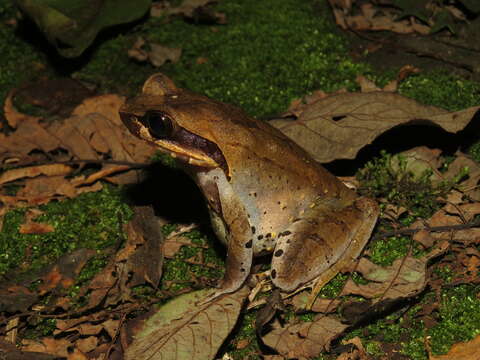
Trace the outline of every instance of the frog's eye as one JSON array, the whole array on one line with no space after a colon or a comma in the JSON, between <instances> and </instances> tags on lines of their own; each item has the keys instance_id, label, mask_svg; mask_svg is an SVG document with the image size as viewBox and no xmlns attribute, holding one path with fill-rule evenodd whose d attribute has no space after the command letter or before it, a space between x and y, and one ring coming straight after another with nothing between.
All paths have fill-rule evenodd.
<instances>
[{"instance_id":1,"label":"frog's eye","mask_svg":"<svg viewBox=\"0 0 480 360\"><path fill-rule=\"evenodd\" d=\"M152 136L158 139L163 139L170 136L172 132L173 128L173 122L169 115L163 112L151 110L146 112L140 120L148 129Z\"/></svg>"}]
</instances>

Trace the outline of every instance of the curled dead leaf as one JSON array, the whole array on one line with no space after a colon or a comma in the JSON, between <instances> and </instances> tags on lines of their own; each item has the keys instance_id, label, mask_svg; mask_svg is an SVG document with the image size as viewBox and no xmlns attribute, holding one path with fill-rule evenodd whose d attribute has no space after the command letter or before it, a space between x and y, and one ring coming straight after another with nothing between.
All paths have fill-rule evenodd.
<instances>
[{"instance_id":1,"label":"curled dead leaf","mask_svg":"<svg viewBox=\"0 0 480 360\"><path fill-rule=\"evenodd\" d=\"M74 169L70 166L61 164L50 164L48 165L43 165L20 168L10 170L3 172L0 176L0 185L6 183L27 177L30 178L42 175L50 176L67 175L73 172Z\"/></svg>"},{"instance_id":2,"label":"curled dead leaf","mask_svg":"<svg viewBox=\"0 0 480 360\"><path fill-rule=\"evenodd\" d=\"M274 324L273 330L261 338L265 344L274 349L280 354L288 358L312 358L317 356L323 351L329 349L330 343L344 331L349 326L344 324L338 319L332 316L318 315L313 322L303 322L288 324L281 326L277 323Z\"/></svg>"},{"instance_id":3,"label":"curled dead leaf","mask_svg":"<svg viewBox=\"0 0 480 360\"><path fill-rule=\"evenodd\" d=\"M332 95L317 101L305 108L297 120L276 119L269 122L305 149L319 162L324 163L339 159L353 159L361 148L370 143L377 137L388 130L396 126L408 124L429 124L443 128L445 131L455 133L463 129L470 121L480 108L478 106L455 112L451 112L432 106L423 105L413 100L394 93L382 92L371 92L367 93L347 93Z\"/></svg>"}]
</instances>

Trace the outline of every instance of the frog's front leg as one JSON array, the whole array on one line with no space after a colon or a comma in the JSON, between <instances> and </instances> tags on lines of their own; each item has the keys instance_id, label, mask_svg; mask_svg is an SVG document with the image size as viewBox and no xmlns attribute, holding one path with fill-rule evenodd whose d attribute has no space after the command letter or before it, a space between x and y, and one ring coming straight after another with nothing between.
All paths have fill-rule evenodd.
<instances>
[{"instance_id":1,"label":"frog's front leg","mask_svg":"<svg viewBox=\"0 0 480 360\"><path fill-rule=\"evenodd\" d=\"M222 216L224 220L225 232L227 247L226 269L224 277L220 283L219 287L210 298L210 300L215 298L223 294L233 292L240 288L250 273L253 257L253 235L246 211L243 205L235 196L230 196L227 202L222 202Z\"/></svg>"},{"instance_id":2,"label":"frog's front leg","mask_svg":"<svg viewBox=\"0 0 480 360\"><path fill-rule=\"evenodd\" d=\"M279 235L272 260L271 275L273 283L278 287L286 291L290 291L315 278L324 285L343 268L357 257L367 242L375 225L379 212L376 202L368 198L359 198L347 205L337 198L320 198L298 218L294 220L287 230Z\"/></svg>"}]
</instances>

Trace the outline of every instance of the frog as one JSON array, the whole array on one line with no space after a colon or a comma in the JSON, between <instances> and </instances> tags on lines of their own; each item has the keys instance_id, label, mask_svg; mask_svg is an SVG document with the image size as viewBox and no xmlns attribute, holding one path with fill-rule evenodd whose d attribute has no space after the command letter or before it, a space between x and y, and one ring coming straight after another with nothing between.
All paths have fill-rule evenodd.
<instances>
[{"instance_id":1,"label":"frog","mask_svg":"<svg viewBox=\"0 0 480 360\"><path fill-rule=\"evenodd\" d=\"M300 146L267 122L249 116L240 108L179 87L166 75L158 72L147 79L139 95L126 101L119 111L122 121L132 134L152 145L162 153L169 154L197 185L206 200L214 233L227 248L225 274L210 299L234 292L244 284L250 273L254 257L271 254L270 278L274 286L285 292L291 292L308 283L325 284L358 257L371 235L379 214L379 208L375 200L359 195L327 170Z\"/></svg>"}]
</instances>

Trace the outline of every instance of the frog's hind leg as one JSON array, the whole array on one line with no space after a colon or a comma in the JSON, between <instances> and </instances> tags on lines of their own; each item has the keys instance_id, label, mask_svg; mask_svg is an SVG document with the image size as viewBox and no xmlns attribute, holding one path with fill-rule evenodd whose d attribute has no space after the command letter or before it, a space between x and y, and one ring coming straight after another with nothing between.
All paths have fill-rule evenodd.
<instances>
[{"instance_id":1,"label":"frog's hind leg","mask_svg":"<svg viewBox=\"0 0 480 360\"><path fill-rule=\"evenodd\" d=\"M303 284L315 278L323 285L333 278L339 271L351 262L358 256L369 239L379 213L379 208L375 201L368 198L359 198L350 205L345 206L341 201L335 198L321 198L299 218L294 220L288 229L279 235L272 260L271 277L274 284L285 291L291 291Z\"/></svg>"}]
</instances>

